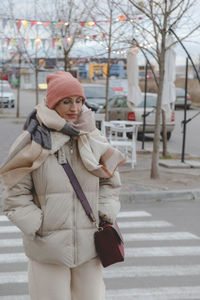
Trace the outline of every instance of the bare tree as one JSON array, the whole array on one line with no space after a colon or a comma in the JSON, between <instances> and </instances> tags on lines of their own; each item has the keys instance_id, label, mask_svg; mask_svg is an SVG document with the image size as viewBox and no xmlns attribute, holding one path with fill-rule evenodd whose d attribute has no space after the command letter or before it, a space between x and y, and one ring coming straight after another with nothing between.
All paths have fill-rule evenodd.
<instances>
[{"instance_id":1,"label":"bare tree","mask_svg":"<svg viewBox=\"0 0 200 300\"><path fill-rule=\"evenodd\" d=\"M90 11L90 16L95 24L95 26L91 29L94 35L102 34L104 40L101 42L102 50L102 54L106 54L107 58L107 62L106 81L106 94L105 117L107 121L109 117L108 114L109 88L110 71L111 65L111 58L112 52L119 49L120 47L124 46L124 42L121 42L125 33L125 19L114 0L106 0L102 1L95 1L94 9Z\"/></svg>"},{"instance_id":2,"label":"bare tree","mask_svg":"<svg viewBox=\"0 0 200 300\"><path fill-rule=\"evenodd\" d=\"M175 28L176 30L180 27L185 29L181 39L186 38L199 28L199 21L195 22L189 18L189 14L194 6L198 2L195 0L163 0L165 1L149 0L138 1L134 0L128 0L128 9L126 10L126 14L129 20L133 20L134 38L136 36L138 41L138 45L151 54L157 62L159 71L158 88L158 95L155 124L156 122L155 130L152 159L151 174L151 178L158 178L159 176L158 164L159 158L159 144L161 116L162 97L165 68L165 54L167 49L166 42L166 38L169 32L170 28ZM141 18L139 22L134 17L136 12L141 14ZM187 28L185 25L187 19Z\"/></svg>"},{"instance_id":3,"label":"bare tree","mask_svg":"<svg viewBox=\"0 0 200 300\"><path fill-rule=\"evenodd\" d=\"M80 3L80 1L74 0L55 0L55 9L53 10L54 20L58 22L58 25L52 28L52 36L55 38L60 38L61 41L58 47L62 51L63 49L64 61L64 70L66 71L71 69L70 59L69 57L72 50L75 44L80 36L83 32L84 28L81 24L87 21L88 17L89 11L87 11L85 6ZM91 3L87 5L91 11L92 9L92 5ZM87 1L84 2L87 3Z\"/></svg>"}]
</instances>

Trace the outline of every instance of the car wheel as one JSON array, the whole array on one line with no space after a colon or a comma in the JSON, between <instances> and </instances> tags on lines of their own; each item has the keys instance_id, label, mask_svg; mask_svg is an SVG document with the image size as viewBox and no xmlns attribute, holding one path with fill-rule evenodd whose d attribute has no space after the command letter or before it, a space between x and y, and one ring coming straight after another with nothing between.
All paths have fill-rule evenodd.
<instances>
[{"instance_id":1,"label":"car wheel","mask_svg":"<svg viewBox=\"0 0 200 300\"><path fill-rule=\"evenodd\" d=\"M167 132L167 139L168 141L171 137L171 132Z\"/></svg>"},{"instance_id":2,"label":"car wheel","mask_svg":"<svg viewBox=\"0 0 200 300\"><path fill-rule=\"evenodd\" d=\"M171 137L171 132L167 132L167 139L168 141ZM161 133L162 138L163 137L163 133Z\"/></svg>"},{"instance_id":3,"label":"car wheel","mask_svg":"<svg viewBox=\"0 0 200 300\"><path fill-rule=\"evenodd\" d=\"M130 139L132 139L132 133L128 132L130 133L127 133L127 137Z\"/></svg>"}]
</instances>

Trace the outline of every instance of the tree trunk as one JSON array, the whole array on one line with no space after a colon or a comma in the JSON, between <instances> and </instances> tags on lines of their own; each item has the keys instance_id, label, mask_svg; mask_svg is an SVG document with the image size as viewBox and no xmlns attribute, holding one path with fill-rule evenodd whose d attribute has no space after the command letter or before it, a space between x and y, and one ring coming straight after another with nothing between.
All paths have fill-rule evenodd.
<instances>
[{"instance_id":1,"label":"tree trunk","mask_svg":"<svg viewBox=\"0 0 200 300\"><path fill-rule=\"evenodd\" d=\"M160 136L160 132L161 124L160 126L161 114L161 110L162 94L164 78L164 55L165 53L163 49L160 56L159 70L160 74L159 78L158 95L156 112L155 125L155 129L153 145L152 161L151 170L151 177L152 179L156 179L159 178L158 161L159 163L159 152Z\"/></svg>"},{"instance_id":2,"label":"tree trunk","mask_svg":"<svg viewBox=\"0 0 200 300\"><path fill-rule=\"evenodd\" d=\"M162 132L163 148L163 157L166 157L167 155L167 137L166 122L166 113L163 109L162 111Z\"/></svg>"},{"instance_id":3,"label":"tree trunk","mask_svg":"<svg viewBox=\"0 0 200 300\"><path fill-rule=\"evenodd\" d=\"M36 100L36 105L38 105L39 101L39 97L38 93L39 95L38 86L38 72L37 63L36 61L35 75L35 86Z\"/></svg>"},{"instance_id":4,"label":"tree trunk","mask_svg":"<svg viewBox=\"0 0 200 300\"><path fill-rule=\"evenodd\" d=\"M20 87L21 83L20 85L21 78L20 74L21 66L21 54L19 51L19 58L18 62L19 70L18 85L17 90L17 101L16 114L16 118L19 118L20 114L19 112L20 104Z\"/></svg>"},{"instance_id":5,"label":"tree trunk","mask_svg":"<svg viewBox=\"0 0 200 300\"><path fill-rule=\"evenodd\" d=\"M112 10L111 8L110 15L110 21L109 34L108 51L108 55L107 68L106 85L106 97L105 114L105 120L108 121L109 121L108 109L109 95L109 86L110 70L110 63L111 49L111 45L112 29Z\"/></svg>"}]
</instances>

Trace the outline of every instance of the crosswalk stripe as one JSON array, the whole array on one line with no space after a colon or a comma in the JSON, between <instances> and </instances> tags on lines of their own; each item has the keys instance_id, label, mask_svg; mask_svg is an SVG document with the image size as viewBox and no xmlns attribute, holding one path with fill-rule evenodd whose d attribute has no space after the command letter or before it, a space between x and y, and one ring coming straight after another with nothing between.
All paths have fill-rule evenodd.
<instances>
[{"instance_id":1,"label":"crosswalk stripe","mask_svg":"<svg viewBox=\"0 0 200 300\"><path fill-rule=\"evenodd\" d=\"M185 240L200 239L199 237L191 233L187 232L156 232L152 233L131 233L123 234L124 240L127 241L141 241L168 240Z\"/></svg>"},{"instance_id":2,"label":"crosswalk stripe","mask_svg":"<svg viewBox=\"0 0 200 300\"><path fill-rule=\"evenodd\" d=\"M20 229L18 227L14 226L1 226L0 229L0 233L11 233L20 232Z\"/></svg>"},{"instance_id":3,"label":"crosswalk stripe","mask_svg":"<svg viewBox=\"0 0 200 300\"><path fill-rule=\"evenodd\" d=\"M145 222L118 222L119 227L122 228L157 228L168 227L172 227L173 225L167 222L163 221L149 221ZM11 233L20 232L19 228L18 228L15 226L1 226L0 229L0 233Z\"/></svg>"},{"instance_id":4,"label":"crosswalk stripe","mask_svg":"<svg viewBox=\"0 0 200 300\"><path fill-rule=\"evenodd\" d=\"M4 254L0 254L0 264L7 263L23 263L28 261L28 259L24 253L8 253Z\"/></svg>"},{"instance_id":5,"label":"crosswalk stripe","mask_svg":"<svg viewBox=\"0 0 200 300\"><path fill-rule=\"evenodd\" d=\"M106 295L106 300L131 300L135 299L140 300L176 300L180 299L183 300L196 299L200 299L200 286L193 286L187 287L183 286L183 287L179 286L181 287L170 287L150 288L142 289L138 288L134 289L109 290L108 290Z\"/></svg>"},{"instance_id":6,"label":"crosswalk stripe","mask_svg":"<svg viewBox=\"0 0 200 300\"><path fill-rule=\"evenodd\" d=\"M168 276L195 276L200 275L200 265L166 265L162 266L145 266L119 267L115 267L108 269L104 269L103 274L104 279L114 278L122 278L145 277ZM27 272L0 272L0 284L17 283L28 283L28 277Z\"/></svg>"},{"instance_id":7,"label":"crosswalk stripe","mask_svg":"<svg viewBox=\"0 0 200 300\"><path fill-rule=\"evenodd\" d=\"M178 247L149 247L139 248L141 247L133 248L126 248L125 251L125 255L127 258L134 257L162 257L167 256L165 257L172 256L199 256L200 254L200 247L198 246L194 246L188 247L180 246L182 247L176 246Z\"/></svg>"},{"instance_id":8,"label":"crosswalk stripe","mask_svg":"<svg viewBox=\"0 0 200 300\"><path fill-rule=\"evenodd\" d=\"M22 240L23 239L0 239L0 248L3 247L12 247L21 246L23 245Z\"/></svg>"},{"instance_id":9,"label":"crosswalk stripe","mask_svg":"<svg viewBox=\"0 0 200 300\"><path fill-rule=\"evenodd\" d=\"M4 215L0 215L0 221L9 221L9 219Z\"/></svg>"},{"instance_id":10,"label":"crosswalk stripe","mask_svg":"<svg viewBox=\"0 0 200 300\"><path fill-rule=\"evenodd\" d=\"M151 214L145 211L122 211L124 212L120 212L117 217L120 218L136 217L151 217ZM1 222L9 221L9 219L4 215L0 215L0 222L3 221Z\"/></svg>"},{"instance_id":11,"label":"crosswalk stripe","mask_svg":"<svg viewBox=\"0 0 200 300\"><path fill-rule=\"evenodd\" d=\"M200 239L199 237L191 233L187 232L162 232L160 233L137 233L133 234L131 233L123 234L124 239L126 242L135 241L144 241L151 240L149 241L160 240L185 240ZM23 239L0 239L0 248L3 247L12 247L21 246L23 245L22 240Z\"/></svg>"},{"instance_id":12,"label":"crosswalk stripe","mask_svg":"<svg viewBox=\"0 0 200 300\"><path fill-rule=\"evenodd\" d=\"M14 296L16 295L11 295L9 296L0 296L0 300L30 300L30 296L26 295L22 295Z\"/></svg>"},{"instance_id":13,"label":"crosswalk stripe","mask_svg":"<svg viewBox=\"0 0 200 300\"><path fill-rule=\"evenodd\" d=\"M0 284L17 283L27 283L28 281L28 277L27 272L3 272L5 273L0 272Z\"/></svg>"},{"instance_id":14,"label":"crosswalk stripe","mask_svg":"<svg viewBox=\"0 0 200 300\"><path fill-rule=\"evenodd\" d=\"M173 227L173 224L170 223L165 221L135 221L131 221L129 222L118 222L119 227L122 228L156 228L169 227Z\"/></svg>"},{"instance_id":15,"label":"crosswalk stripe","mask_svg":"<svg viewBox=\"0 0 200 300\"><path fill-rule=\"evenodd\" d=\"M105 269L103 272L104 276L104 278L120 278L145 277L166 276L193 276L200 275L200 265L163 265L159 266L129 266L113 267L109 269Z\"/></svg>"},{"instance_id":16,"label":"crosswalk stripe","mask_svg":"<svg viewBox=\"0 0 200 300\"><path fill-rule=\"evenodd\" d=\"M134 217L149 217L153 216L149 213L145 211L123 211L119 213L117 217L119 218Z\"/></svg>"},{"instance_id":17,"label":"crosswalk stripe","mask_svg":"<svg viewBox=\"0 0 200 300\"><path fill-rule=\"evenodd\" d=\"M195 246L187 247L181 246L183 247L150 247L138 248L140 247L134 248L126 248L125 250L125 254L126 258L137 257L162 257L167 256L165 257L172 256L199 256L200 254L200 248L199 246ZM15 263L19 262L19 263L23 262L27 262L27 258L24 253L7 253L5 254L0 254L0 264L5 263Z\"/></svg>"}]
</instances>

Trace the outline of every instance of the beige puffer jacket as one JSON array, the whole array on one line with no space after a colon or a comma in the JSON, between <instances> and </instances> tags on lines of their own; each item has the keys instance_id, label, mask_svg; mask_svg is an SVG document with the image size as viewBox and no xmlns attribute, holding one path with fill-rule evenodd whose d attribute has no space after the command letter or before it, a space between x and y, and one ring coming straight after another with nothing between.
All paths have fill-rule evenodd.
<instances>
[{"instance_id":1,"label":"beige puffer jacket","mask_svg":"<svg viewBox=\"0 0 200 300\"><path fill-rule=\"evenodd\" d=\"M91 259L97 255L94 243L94 233L96 229L95 225L90 221L75 193L63 168L60 164L66 156L73 169L82 188L92 208L96 218L98 219L100 214L109 220L113 221L120 209L119 194L121 184L118 172L116 171L114 177L110 179L101 179L88 172L82 163L78 151L76 138L71 141L65 142L70 138L61 133L56 132L52 132L52 147L51 154L41 166L23 179L15 186L9 190L4 192L3 201L3 208L4 214L23 232L23 240L25 252L28 257L39 262L46 263L64 264L69 267L74 267L83 263Z\"/></svg>"}]
</instances>

